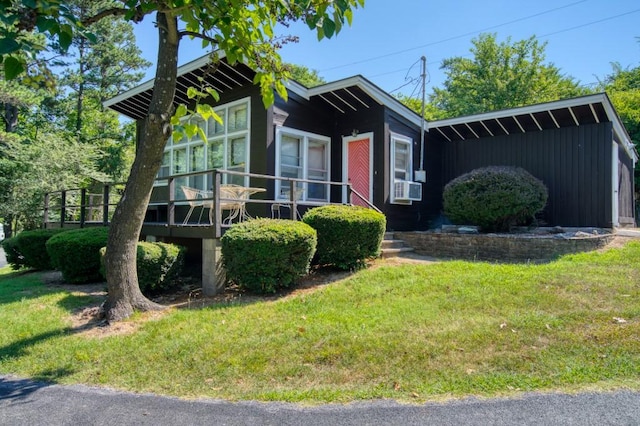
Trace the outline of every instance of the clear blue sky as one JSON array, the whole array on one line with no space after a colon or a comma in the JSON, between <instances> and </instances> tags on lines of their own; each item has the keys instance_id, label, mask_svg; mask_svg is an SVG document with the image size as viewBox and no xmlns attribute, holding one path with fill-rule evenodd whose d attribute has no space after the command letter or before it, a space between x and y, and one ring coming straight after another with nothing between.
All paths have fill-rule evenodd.
<instances>
[{"instance_id":1,"label":"clear blue sky","mask_svg":"<svg viewBox=\"0 0 640 426\"><path fill-rule=\"evenodd\" d=\"M303 24L295 24L281 33L300 36L300 43L285 46L281 52L283 60L316 69L328 82L354 75L359 73L390 93L405 84L405 77L417 77L419 73L418 59L423 55L427 57L429 80L427 94L433 86L441 86L444 78L440 65L442 59L457 56L468 56L472 39L482 32L496 32L500 42L510 36L514 42L534 35L546 43L546 59L561 69L564 74L574 77L585 85L593 84L611 72L611 62L618 62L624 67L640 66L640 2L636 0L460 0L440 1L418 0L366 0L365 8L355 11L353 27L347 27L334 39L318 42L315 35ZM136 28L136 36L144 57L154 63L157 52L157 37L151 16ZM205 54L199 47L199 41L181 45L180 65ZM409 96L413 91L414 85L406 85L399 91ZM147 74L150 79L153 75L152 68Z\"/></svg>"}]
</instances>

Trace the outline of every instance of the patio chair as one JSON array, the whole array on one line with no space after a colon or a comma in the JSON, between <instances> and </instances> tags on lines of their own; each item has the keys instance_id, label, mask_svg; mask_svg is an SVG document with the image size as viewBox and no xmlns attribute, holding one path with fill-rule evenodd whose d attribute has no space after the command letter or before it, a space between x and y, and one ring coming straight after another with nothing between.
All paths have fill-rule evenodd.
<instances>
[{"instance_id":1,"label":"patio chair","mask_svg":"<svg viewBox=\"0 0 640 426\"><path fill-rule=\"evenodd\" d=\"M202 207L198 220L199 225L205 208L212 209L213 205L213 200L203 200L209 197L206 192L198 189L186 186L182 186L181 188L189 204L190 208L183 222L183 225L187 225L190 218L192 214L196 207Z\"/></svg>"},{"instance_id":2,"label":"patio chair","mask_svg":"<svg viewBox=\"0 0 640 426\"><path fill-rule=\"evenodd\" d=\"M297 208L293 209L293 204L286 202L276 202L271 205L271 217L281 219L281 209L289 209L289 216L292 220L294 213L298 221L303 219ZM294 192L294 199L297 201L301 201L303 197L304 188L296 187L294 186L293 190ZM290 200L290 189L282 189L280 193L280 199L285 200Z\"/></svg>"}]
</instances>

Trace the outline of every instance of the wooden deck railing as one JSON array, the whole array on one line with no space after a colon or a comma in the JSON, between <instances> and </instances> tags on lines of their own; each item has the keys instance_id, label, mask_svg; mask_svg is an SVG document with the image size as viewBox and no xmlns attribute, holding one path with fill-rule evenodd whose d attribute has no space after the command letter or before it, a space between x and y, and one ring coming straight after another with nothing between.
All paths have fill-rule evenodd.
<instances>
[{"instance_id":1,"label":"wooden deck railing","mask_svg":"<svg viewBox=\"0 0 640 426\"><path fill-rule=\"evenodd\" d=\"M362 201L367 207L380 211L363 196L352 188L350 183L290 178L225 170L211 170L211 171L180 174L156 179L160 183L156 188L166 186L168 193L167 199L152 198L148 209L166 209L166 220L144 221L148 225L159 225L171 227L189 227L198 226L210 229L217 239L221 236L223 230L231 225L231 221L225 221L221 204L238 202L238 198L226 198L222 195L221 187L230 181L243 182L242 186L260 188L264 194L242 199L243 209L250 207L252 215L270 217L277 211L279 217L281 208L287 209L291 219L295 220L299 218L298 208L319 206L329 204L343 204L342 199L345 193L348 205L356 199ZM113 213L122 193L123 184L105 184L100 193L93 193L81 188L53 192L46 195L44 205L44 217L45 227L63 227L108 226ZM197 178L206 183L207 192L211 196L198 198L198 202L203 204L202 208L213 206L211 223L203 224L183 223L177 219L177 206L186 206L193 200L182 197L181 185ZM308 197L310 185L324 186L325 198ZM290 189L280 194L275 194L277 189ZM264 209L255 206L264 205ZM243 210L243 215L249 210Z\"/></svg>"}]
</instances>

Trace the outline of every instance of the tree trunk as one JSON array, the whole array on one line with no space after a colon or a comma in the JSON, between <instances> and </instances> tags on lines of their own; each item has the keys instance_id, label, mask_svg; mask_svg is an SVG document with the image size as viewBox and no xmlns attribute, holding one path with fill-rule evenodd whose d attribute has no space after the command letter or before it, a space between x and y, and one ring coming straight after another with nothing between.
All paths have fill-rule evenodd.
<instances>
[{"instance_id":1,"label":"tree trunk","mask_svg":"<svg viewBox=\"0 0 640 426\"><path fill-rule=\"evenodd\" d=\"M14 133L18 123L18 107L9 103L4 104L5 128L5 132L10 133Z\"/></svg>"},{"instance_id":2,"label":"tree trunk","mask_svg":"<svg viewBox=\"0 0 640 426\"><path fill-rule=\"evenodd\" d=\"M117 321L128 317L136 310L150 310L163 308L144 297L139 289L136 266L136 248L154 181L160 166L165 145L171 133L170 122L176 85L177 69L177 58L179 41L176 18L158 12L157 18L159 33L159 46L154 91L147 116L140 127L141 134L140 141L123 196L114 213L111 223L105 258L105 268L107 273L108 295L103 308L108 321Z\"/></svg>"},{"instance_id":3,"label":"tree trunk","mask_svg":"<svg viewBox=\"0 0 640 426\"><path fill-rule=\"evenodd\" d=\"M78 141L82 142L82 123L83 103L85 79L85 61L84 57L85 45L85 39L81 37L80 44L78 47L78 70L79 78L76 108L76 123L75 128Z\"/></svg>"}]
</instances>

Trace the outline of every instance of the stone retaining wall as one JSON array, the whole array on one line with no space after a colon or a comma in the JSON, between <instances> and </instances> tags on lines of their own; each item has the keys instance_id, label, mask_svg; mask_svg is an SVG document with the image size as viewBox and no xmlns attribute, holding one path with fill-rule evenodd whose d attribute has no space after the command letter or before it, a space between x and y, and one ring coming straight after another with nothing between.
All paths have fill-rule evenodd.
<instances>
[{"instance_id":1,"label":"stone retaining wall","mask_svg":"<svg viewBox=\"0 0 640 426\"><path fill-rule=\"evenodd\" d=\"M531 236L500 234L466 234L423 232L394 232L395 238L405 241L407 245L413 247L418 254L440 258L509 262L533 262L537 263L552 260L565 254L590 251L602 248L613 240L614 234L597 235L585 237L567 237L555 235L543 236Z\"/></svg>"}]
</instances>

